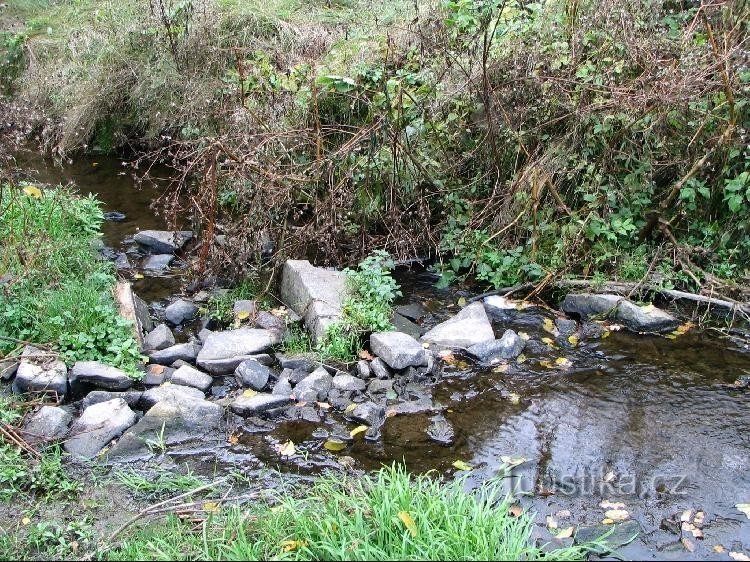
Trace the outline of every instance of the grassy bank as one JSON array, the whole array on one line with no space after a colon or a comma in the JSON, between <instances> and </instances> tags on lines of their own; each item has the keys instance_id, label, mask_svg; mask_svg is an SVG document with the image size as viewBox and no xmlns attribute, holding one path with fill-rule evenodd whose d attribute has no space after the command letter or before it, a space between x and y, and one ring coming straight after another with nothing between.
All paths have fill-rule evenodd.
<instances>
[{"instance_id":1,"label":"grassy bank","mask_svg":"<svg viewBox=\"0 0 750 562\"><path fill-rule=\"evenodd\" d=\"M97 200L92 197L81 197L64 188L43 190L35 186L4 185L0 190L0 269L3 277L0 286L0 356L19 351L25 341L40 344L59 350L68 364L78 360L99 360L134 372L140 357L129 323L120 316L111 291L116 281L113 265L100 257L96 249L103 217Z\"/></svg>"}]
</instances>

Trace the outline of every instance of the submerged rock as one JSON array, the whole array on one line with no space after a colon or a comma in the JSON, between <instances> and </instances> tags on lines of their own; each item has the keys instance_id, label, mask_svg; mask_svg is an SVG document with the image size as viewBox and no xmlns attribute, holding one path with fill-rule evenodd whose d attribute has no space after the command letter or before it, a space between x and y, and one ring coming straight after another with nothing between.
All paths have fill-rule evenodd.
<instances>
[{"instance_id":1,"label":"submerged rock","mask_svg":"<svg viewBox=\"0 0 750 562\"><path fill-rule=\"evenodd\" d=\"M66 409L61 407L47 406L43 406L29 418L24 425L22 430L23 436L28 442L33 444L57 440L64 436L73 417L71 413Z\"/></svg>"},{"instance_id":2,"label":"submerged rock","mask_svg":"<svg viewBox=\"0 0 750 562\"><path fill-rule=\"evenodd\" d=\"M579 293L581 294L568 294L561 304L561 309L566 313L578 316L584 320L593 317L610 318L622 324L631 331L640 332L666 332L673 331L679 324L679 320L665 311L651 305L640 306L620 295Z\"/></svg>"},{"instance_id":3,"label":"submerged rock","mask_svg":"<svg viewBox=\"0 0 750 562\"><path fill-rule=\"evenodd\" d=\"M431 423L427 430L427 436L433 441L445 446L449 446L453 444L455 440L455 433L453 428L449 421L442 415L436 415L431 418Z\"/></svg>"},{"instance_id":4,"label":"submerged rock","mask_svg":"<svg viewBox=\"0 0 750 562\"><path fill-rule=\"evenodd\" d=\"M151 362L164 365L170 365L176 361L181 360L188 362L194 362L199 355L201 348L199 345L193 342L188 342L174 345L164 349L150 352L148 355Z\"/></svg>"},{"instance_id":5,"label":"submerged rock","mask_svg":"<svg viewBox=\"0 0 750 562\"><path fill-rule=\"evenodd\" d=\"M257 391L263 390L268 383L272 371L266 366L253 359L248 359L239 364L235 371L235 376L238 383L243 387L250 388Z\"/></svg>"},{"instance_id":6,"label":"submerged rock","mask_svg":"<svg viewBox=\"0 0 750 562\"><path fill-rule=\"evenodd\" d=\"M112 400L95 404L86 408L80 418L73 424L64 445L65 450L76 457L90 458L95 457L103 447L113 439L119 436L136 422L136 415L120 397Z\"/></svg>"},{"instance_id":7,"label":"submerged rock","mask_svg":"<svg viewBox=\"0 0 750 562\"><path fill-rule=\"evenodd\" d=\"M78 361L73 366L69 374L69 381L74 392L81 384L85 384L109 390L125 390L132 386L133 380L123 371L114 367L95 361Z\"/></svg>"},{"instance_id":8,"label":"submerged rock","mask_svg":"<svg viewBox=\"0 0 750 562\"><path fill-rule=\"evenodd\" d=\"M603 535L608 534L606 538L602 540L603 546L594 548L595 553L602 555L613 551L629 543L643 531L638 521L630 520L613 525L600 525L579 527L576 531L574 538L574 544L583 544L592 542L598 539Z\"/></svg>"},{"instance_id":9,"label":"submerged rock","mask_svg":"<svg viewBox=\"0 0 750 562\"><path fill-rule=\"evenodd\" d=\"M134 240L140 244L149 248L154 252L160 254L174 253L182 248L192 237L192 232L188 231L169 231L143 230L134 235Z\"/></svg>"},{"instance_id":10,"label":"submerged rock","mask_svg":"<svg viewBox=\"0 0 750 562\"><path fill-rule=\"evenodd\" d=\"M240 363L256 354L261 353L280 341L279 335L264 329L239 328L239 329L212 333L208 335L202 349L196 358L198 366L215 375L228 374L234 371Z\"/></svg>"},{"instance_id":11,"label":"submerged rock","mask_svg":"<svg viewBox=\"0 0 750 562\"><path fill-rule=\"evenodd\" d=\"M204 392L208 391L213 383L213 377L189 365L182 365L172 373L168 380L172 383L178 385L182 385L195 388Z\"/></svg>"},{"instance_id":12,"label":"submerged rock","mask_svg":"<svg viewBox=\"0 0 750 562\"><path fill-rule=\"evenodd\" d=\"M449 347L466 348L481 343L494 340L494 333L482 303L476 302L468 305L453 317L429 330L422 338L423 341Z\"/></svg>"},{"instance_id":13,"label":"submerged rock","mask_svg":"<svg viewBox=\"0 0 750 562\"><path fill-rule=\"evenodd\" d=\"M307 376L295 386L292 395L297 401L321 401L325 400L332 386L332 378L325 368L320 367Z\"/></svg>"},{"instance_id":14,"label":"submerged rock","mask_svg":"<svg viewBox=\"0 0 750 562\"><path fill-rule=\"evenodd\" d=\"M384 422L385 418L385 408L382 406L369 401L357 405L349 415L352 419L374 428L380 428Z\"/></svg>"},{"instance_id":15,"label":"submerged rock","mask_svg":"<svg viewBox=\"0 0 750 562\"><path fill-rule=\"evenodd\" d=\"M379 332L371 334L370 339L370 347L373 353L379 357L389 366L393 369L399 370L411 366L420 366L426 363L425 351L421 344L415 339L406 333L394 331L387 332Z\"/></svg>"},{"instance_id":16,"label":"submerged rock","mask_svg":"<svg viewBox=\"0 0 750 562\"><path fill-rule=\"evenodd\" d=\"M287 396L276 394L259 394L249 397L241 394L229 407L235 413L241 416L248 416L264 412L285 406L291 403L291 399Z\"/></svg>"},{"instance_id":17,"label":"submerged rock","mask_svg":"<svg viewBox=\"0 0 750 562\"><path fill-rule=\"evenodd\" d=\"M174 325L179 325L185 322L190 322L196 318L199 308L193 302L183 299L179 299L166 307L164 311L166 320Z\"/></svg>"},{"instance_id":18,"label":"submerged rock","mask_svg":"<svg viewBox=\"0 0 750 562\"><path fill-rule=\"evenodd\" d=\"M488 364L504 359L512 359L518 357L522 352L526 342L512 330L508 329L504 333L501 339L480 343L468 348L467 352L481 362Z\"/></svg>"},{"instance_id":19,"label":"submerged rock","mask_svg":"<svg viewBox=\"0 0 750 562\"><path fill-rule=\"evenodd\" d=\"M175 345L175 339L173 334L167 325L162 323L157 326L145 336L143 347L144 351L158 351Z\"/></svg>"},{"instance_id":20,"label":"submerged rock","mask_svg":"<svg viewBox=\"0 0 750 562\"><path fill-rule=\"evenodd\" d=\"M168 269L174 258L173 254L158 254L149 256L143 261L142 266L144 270L159 272Z\"/></svg>"}]
</instances>

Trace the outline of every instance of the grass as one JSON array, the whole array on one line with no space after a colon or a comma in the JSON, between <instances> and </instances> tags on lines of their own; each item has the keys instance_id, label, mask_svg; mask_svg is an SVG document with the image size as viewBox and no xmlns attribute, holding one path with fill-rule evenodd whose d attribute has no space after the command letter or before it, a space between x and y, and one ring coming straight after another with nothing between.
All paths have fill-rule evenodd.
<instances>
[{"instance_id":1,"label":"grass","mask_svg":"<svg viewBox=\"0 0 750 562\"><path fill-rule=\"evenodd\" d=\"M41 191L33 185L22 189L5 185L0 192L0 238L4 242L0 249L0 271L6 272L8 279L0 291L0 335L8 339L0 341L0 354L12 352L17 346L17 341L28 341L55 346L69 363L79 360L100 360L126 370L135 376L140 354L129 323L120 316L111 291L116 281L112 264L101 259L95 248L103 218L98 201L93 196L81 197L64 188Z\"/></svg>"},{"instance_id":2,"label":"grass","mask_svg":"<svg viewBox=\"0 0 750 562\"><path fill-rule=\"evenodd\" d=\"M165 472L161 472L156 476L146 476L134 470L120 470L115 473L117 480L124 486L130 490L140 495L150 498L156 498L175 493L179 493L188 491L204 485L205 483L202 479L192 474L189 470L184 474Z\"/></svg>"},{"instance_id":3,"label":"grass","mask_svg":"<svg viewBox=\"0 0 750 562\"><path fill-rule=\"evenodd\" d=\"M166 522L146 525L129 536L117 548L101 553L102 559L113 560L251 560L274 559L303 560L515 560L524 559L567 560L582 559L589 550L589 546L578 546L545 553L531 545L530 537L533 521L527 514L515 518L509 514L510 499L502 497L494 482L472 493L466 492L462 480L444 484L428 475L412 476L402 467L383 468L373 476L344 479L339 475L323 477L299 499L286 495L280 498L277 506L234 507L212 515L197 528L170 516Z\"/></svg>"}]
</instances>

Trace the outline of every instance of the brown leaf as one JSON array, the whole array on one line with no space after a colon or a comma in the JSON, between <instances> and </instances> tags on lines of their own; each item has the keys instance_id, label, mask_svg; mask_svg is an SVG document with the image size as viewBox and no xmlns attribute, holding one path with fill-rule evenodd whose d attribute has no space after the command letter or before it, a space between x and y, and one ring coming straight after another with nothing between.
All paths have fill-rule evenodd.
<instances>
[{"instance_id":1,"label":"brown leaf","mask_svg":"<svg viewBox=\"0 0 750 562\"><path fill-rule=\"evenodd\" d=\"M363 360L372 361L375 357L370 353L366 350L363 349L359 351L358 357Z\"/></svg>"},{"instance_id":2,"label":"brown leaf","mask_svg":"<svg viewBox=\"0 0 750 562\"><path fill-rule=\"evenodd\" d=\"M519 517L523 512L523 508L519 505L515 504L509 507L509 514L514 517Z\"/></svg>"}]
</instances>

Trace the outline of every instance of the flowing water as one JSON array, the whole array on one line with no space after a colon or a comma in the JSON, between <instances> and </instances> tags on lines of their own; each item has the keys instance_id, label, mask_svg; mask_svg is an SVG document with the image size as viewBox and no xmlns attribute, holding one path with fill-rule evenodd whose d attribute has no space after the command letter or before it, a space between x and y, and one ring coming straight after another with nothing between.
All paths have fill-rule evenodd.
<instances>
[{"instance_id":1,"label":"flowing water","mask_svg":"<svg viewBox=\"0 0 750 562\"><path fill-rule=\"evenodd\" d=\"M626 558L665 559L727 559L727 554L712 550L719 543L727 550L750 553L750 521L734 505L750 502L750 392L737 382L750 375L750 351L694 329L676 339L612 332L608 338L585 340L574 346L561 337L544 344L549 335L541 326L550 312L543 308L530 308L494 325L499 336L508 327L527 333L531 341L523 362L513 362L502 372L479 370L460 360L446 367L441 380L431 385L416 385L404 392L432 403L430 411L388 417L379 442L357 440L341 454L352 458L354 469L367 470L401 460L413 471L435 470L449 477L459 473L452 465L457 459L473 465L467 483L472 486L499 475L505 456L526 458L504 482L522 492L520 504L538 513L539 524L550 514L561 527L598 524L604 517L601 500L619 501L644 530L640 537L621 551ZM276 467L288 474L313 474L327 467L340 467L341 456L323 449L325 422L294 420L266 427L245 427L234 444L177 457L200 471L242 470L247 473ZM73 181L83 193L94 193L104 202L105 210L126 213L126 221L105 223L105 242L116 249L139 228L164 229L164 221L148 208L158 191L156 185L136 188L134 180L122 171L120 161L104 158L84 158L63 169L52 167L35 156L20 160L39 180L52 183ZM419 303L427 312L422 324L427 328L456 312L457 294L434 290L429 274L407 271L398 273L404 289L403 303ZM174 270L170 275L136 280L133 289L152 304L179 290L180 272ZM684 531L691 553L667 519L678 520L685 510L704 511L703 539ZM439 444L427 434L436 419L453 430L452 445ZM272 446L292 438L301 454L282 462ZM565 356L570 366L558 368L554 360Z\"/></svg>"}]
</instances>

